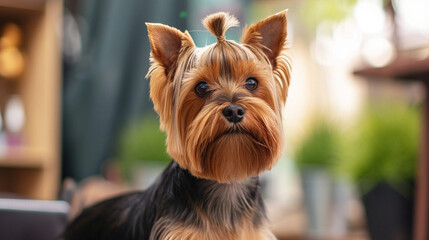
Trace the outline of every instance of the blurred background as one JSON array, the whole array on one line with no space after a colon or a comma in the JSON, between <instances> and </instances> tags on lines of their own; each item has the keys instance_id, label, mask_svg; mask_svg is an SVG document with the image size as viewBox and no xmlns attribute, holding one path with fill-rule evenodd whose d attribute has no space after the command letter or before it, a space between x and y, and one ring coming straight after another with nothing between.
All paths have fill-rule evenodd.
<instances>
[{"instance_id":1,"label":"blurred background","mask_svg":"<svg viewBox=\"0 0 429 240\"><path fill-rule=\"evenodd\" d=\"M429 83L429 0L155 0L0 0L0 239L54 239L68 219L79 213L83 207L123 192L147 187L171 160L165 151L165 135L159 131L158 119L149 97L149 81L145 78L149 65L150 48L145 22L163 23L184 30L188 29L198 47L213 43L217 40L201 25L201 19L212 12L227 11L236 16L241 24L227 32L227 39L239 41L243 27L288 8L288 40L293 61L292 78L284 114L286 141L284 154L272 171L261 174L262 188L273 232L280 239L429 240L429 184L428 99L426 95Z\"/></svg>"}]
</instances>

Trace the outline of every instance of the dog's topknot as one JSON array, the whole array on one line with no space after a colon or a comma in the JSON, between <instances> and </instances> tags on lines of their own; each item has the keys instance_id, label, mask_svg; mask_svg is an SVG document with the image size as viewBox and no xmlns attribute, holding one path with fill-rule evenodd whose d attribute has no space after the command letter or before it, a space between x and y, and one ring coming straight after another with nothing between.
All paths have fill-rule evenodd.
<instances>
[{"instance_id":1,"label":"dog's topknot","mask_svg":"<svg viewBox=\"0 0 429 240\"><path fill-rule=\"evenodd\" d=\"M238 26L239 23L237 19L233 16L228 13L223 12L220 12L212 14L204 18L202 22L207 29L213 34L215 35L219 42L225 40L225 36L224 36L226 32L229 28L234 26Z\"/></svg>"}]
</instances>

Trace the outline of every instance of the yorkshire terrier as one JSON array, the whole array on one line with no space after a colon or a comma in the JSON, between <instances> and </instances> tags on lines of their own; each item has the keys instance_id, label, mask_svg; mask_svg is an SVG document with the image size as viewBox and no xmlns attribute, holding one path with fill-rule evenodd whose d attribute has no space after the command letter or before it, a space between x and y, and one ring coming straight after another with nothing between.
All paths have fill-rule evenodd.
<instances>
[{"instance_id":1,"label":"yorkshire terrier","mask_svg":"<svg viewBox=\"0 0 429 240\"><path fill-rule=\"evenodd\" d=\"M282 154L283 143L282 110L286 100L289 85L291 65L286 43L287 29L286 10L244 28L240 43L225 39L227 29L238 24L237 20L227 13L220 12L207 16L203 21L204 26L217 38L217 43L201 48L196 47L189 33L165 25L147 23L149 38L151 45L151 64L148 74L150 78L150 95L160 119L160 128L167 133L167 151L174 160L151 187L144 191L129 193L104 201L86 209L69 225L64 234L64 239L100 239L201 240L239 239L243 240L276 239L268 227L268 222L260 192L258 174L272 168Z\"/></svg>"}]
</instances>

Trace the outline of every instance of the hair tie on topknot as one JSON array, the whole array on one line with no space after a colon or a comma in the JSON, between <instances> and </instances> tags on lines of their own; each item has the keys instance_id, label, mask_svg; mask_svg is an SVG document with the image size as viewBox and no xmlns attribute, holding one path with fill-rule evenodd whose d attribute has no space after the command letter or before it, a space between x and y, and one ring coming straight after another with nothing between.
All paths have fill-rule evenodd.
<instances>
[{"instance_id":1,"label":"hair tie on topknot","mask_svg":"<svg viewBox=\"0 0 429 240\"><path fill-rule=\"evenodd\" d=\"M223 36L217 36L217 38L218 42L226 40L225 39L225 37Z\"/></svg>"},{"instance_id":2,"label":"hair tie on topknot","mask_svg":"<svg viewBox=\"0 0 429 240\"><path fill-rule=\"evenodd\" d=\"M219 43L225 40L225 34L227 30L231 27L236 26L238 26L239 23L237 19L233 16L228 13L223 12L219 12L210 15L204 18L202 22L205 27L213 34L215 35Z\"/></svg>"}]
</instances>

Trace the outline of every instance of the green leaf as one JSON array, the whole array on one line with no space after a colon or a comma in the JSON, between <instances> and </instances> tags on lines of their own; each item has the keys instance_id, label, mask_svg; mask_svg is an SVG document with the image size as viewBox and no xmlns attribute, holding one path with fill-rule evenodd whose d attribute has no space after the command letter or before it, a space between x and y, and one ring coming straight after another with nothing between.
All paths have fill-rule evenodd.
<instances>
[{"instance_id":1,"label":"green leaf","mask_svg":"<svg viewBox=\"0 0 429 240\"><path fill-rule=\"evenodd\" d=\"M120 139L118 155L118 163L124 175L129 177L133 168L134 168L145 163L153 164L166 165L172 160L166 152L165 141L166 137L165 133L161 132L159 128L159 122L155 117L151 116L133 123L126 127L121 136Z\"/></svg>"}]
</instances>

